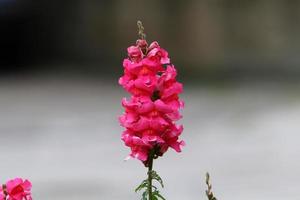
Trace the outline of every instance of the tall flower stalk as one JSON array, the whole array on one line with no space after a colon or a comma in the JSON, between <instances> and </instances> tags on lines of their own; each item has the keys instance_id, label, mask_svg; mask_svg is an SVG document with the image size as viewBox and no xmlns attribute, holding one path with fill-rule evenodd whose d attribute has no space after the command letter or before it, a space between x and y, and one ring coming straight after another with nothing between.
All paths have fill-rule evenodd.
<instances>
[{"instance_id":1,"label":"tall flower stalk","mask_svg":"<svg viewBox=\"0 0 300 200\"><path fill-rule=\"evenodd\" d=\"M181 147L185 143L179 137L183 130L183 126L175 123L182 117L179 110L184 106L183 101L179 99L179 95L183 90L183 85L176 80L177 72L174 65L170 61L167 51L160 47L156 41L148 45L142 22L137 21L139 38L136 44L127 48L128 58L125 58L123 62L124 72L123 76L119 79L119 84L132 95L129 99L123 98L122 105L125 110L124 114L119 118L120 124L126 129L122 134L122 139L126 146L130 147L131 151L129 157L136 158L140 160L148 170L148 175L147 179L143 181L136 191L144 190L142 200L149 200L164 199L159 192L156 186L153 185L153 180L158 181L163 188L163 181L153 169L153 161L164 154L170 146L176 151L181 153Z\"/></svg>"}]
</instances>

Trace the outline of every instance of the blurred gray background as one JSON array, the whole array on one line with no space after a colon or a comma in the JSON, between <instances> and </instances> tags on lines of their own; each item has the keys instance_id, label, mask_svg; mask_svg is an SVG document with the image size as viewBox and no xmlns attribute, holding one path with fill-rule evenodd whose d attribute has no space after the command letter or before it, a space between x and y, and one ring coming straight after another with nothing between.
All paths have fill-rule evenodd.
<instances>
[{"instance_id":1,"label":"blurred gray background","mask_svg":"<svg viewBox=\"0 0 300 200\"><path fill-rule=\"evenodd\" d=\"M154 167L164 179L166 188L161 191L170 200L195 199L206 199L204 179L206 170L211 173L215 193L219 200L265 200L300 199L300 169L300 84L300 36L300 1L268 0L188 0L184 1L166 0L99 1L93 0L54 1L44 0L0 0L0 182L18 176L30 179L33 184L33 196L35 200L75 200L80 199L127 200L140 199L141 194L135 194L133 189L146 177L146 168L137 160L123 161L129 152L120 139L122 130L116 117L123 112L120 101L123 96L128 96L116 82L122 73L122 59L126 57L126 48L137 40L136 20L143 20L148 42L157 40L163 48L168 50L172 61L178 69L180 81L184 83L185 91L182 96L186 103L181 123L186 127L182 137L188 144L179 155L171 150L154 163Z\"/></svg>"}]
</instances>

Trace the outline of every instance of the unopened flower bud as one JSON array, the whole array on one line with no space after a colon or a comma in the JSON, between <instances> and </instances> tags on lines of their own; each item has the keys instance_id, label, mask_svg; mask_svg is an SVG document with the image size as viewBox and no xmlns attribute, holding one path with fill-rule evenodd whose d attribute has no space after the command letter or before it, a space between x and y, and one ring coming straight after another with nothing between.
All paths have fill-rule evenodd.
<instances>
[{"instance_id":1,"label":"unopened flower bud","mask_svg":"<svg viewBox=\"0 0 300 200\"><path fill-rule=\"evenodd\" d=\"M147 41L142 39L138 39L136 42L137 46L138 46L142 49L146 48L148 45Z\"/></svg>"},{"instance_id":2,"label":"unopened flower bud","mask_svg":"<svg viewBox=\"0 0 300 200\"><path fill-rule=\"evenodd\" d=\"M155 41L151 43L149 47L149 50L151 50L155 48L160 48L160 47L158 43L158 42Z\"/></svg>"},{"instance_id":3,"label":"unopened flower bud","mask_svg":"<svg viewBox=\"0 0 300 200\"><path fill-rule=\"evenodd\" d=\"M136 46L131 46L127 48L128 55L131 59L131 60L135 62L139 62L142 59L143 55L143 54L140 48Z\"/></svg>"}]
</instances>

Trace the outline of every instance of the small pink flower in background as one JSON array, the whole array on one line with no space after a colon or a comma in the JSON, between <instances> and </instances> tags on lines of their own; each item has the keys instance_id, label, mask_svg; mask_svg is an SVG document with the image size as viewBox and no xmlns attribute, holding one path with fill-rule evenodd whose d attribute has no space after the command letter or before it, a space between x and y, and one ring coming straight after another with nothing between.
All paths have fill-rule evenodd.
<instances>
[{"instance_id":1,"label":"small pink flower in background","mask_svg":"<svg viewBox=\"0 0 300 200\"><path fill-rule=\"evenodd\" d=\"M167 51L161 48L157 42L152 42L149 47L146 40L139 39L135 46L131 46L127 49L129 58L124 59L123 63L124 71L124 75L119 79L119 83L127 91L131 94L131 99L122 99L122 105L125 109L125 112L119 119L121 125L126 128L122 135L122 139L126 146L130 147L131 151L130 156L139 159L146 165L150 151L155 149L155 156L161 156L167 151L169 147L173 148L175 151L180 152L184 142L178 139L183 130L183 125L176 125L176 121L180 119L181 115L179 111L185 104L179 99L179 95L183 90L183 85L176 80L177 73L174 65L170 64L170 60Z\"/></svg>"},{"instance_id":2,"label":"small pink flower in background","mask_svg":"<svg viewBox=\"0 0 300 200\"><path fill-rule=\"evenodd\" d=\"M5 195L3 190L1 186L0 188L0 200L5 200Z\"/></svg>"},{"instance_id":3,"label":"small pink flower in background","mask_svg":"<svg viewBox=\"0 0 300 200\"><path fill-rule=\"evenodd\" d=\"M21 179L22 178L15 178L15 179L7 181L6 185L6 189L8 197L8 200L32 200L31 193L31 189L32 185L30 181Z\"/></svg>"}]
</instances>

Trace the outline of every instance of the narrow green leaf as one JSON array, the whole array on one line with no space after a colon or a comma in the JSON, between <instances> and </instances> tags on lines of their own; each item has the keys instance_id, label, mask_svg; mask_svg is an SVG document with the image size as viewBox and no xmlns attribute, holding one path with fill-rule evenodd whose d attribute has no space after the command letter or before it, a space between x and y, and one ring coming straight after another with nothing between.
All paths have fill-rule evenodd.
<instances>
[{"instance_id":1,"label":"narrow green leaf","mask_svg":"<svg viewBox=\"0 0 300 200\"><path fill-rule=\"evenodd\" d=\"M162 200L167 200L160 194L161 193L157 190L153 192L153 196L154 195Z\"/></svg>"},{"instance_id":2,"label":"narrow green leaf","mask_svg":"<svg viewBox=\"0 0 300 200\"><path fill-rule=\"evenodd\" d=\"M152 199L150 200L158 200L158 198L156 196L152 195Z\"/></svg>"},{"instance_id":3,"label":"narrow green leaf","mask_svg":"<svg viewBox=\"0 0 300 200\"><path fill-rule=\"evenodd\" d=\"M152 185L152 187L154 190L155 191L159 189L156 187L156 186Z\"/></svg>"},{"instance_id":4,"label":"narrow green leaf","mask_svg":"<svg viewBox=\"0 0 300 200\"><path fill-rule=\"evenodd\" d=\"M164 188L164 186L162 178L154 171L152 173L152 178L160 183L161 187Z\"/></svg>"},{"instance_id":5,"label":"narrow green leaf","mask_svg":"<svg viewBox=\"0 0 300 200\"><path fill-rule=\"evenodd\" d=\"M166 200L161 194L157 193L156 196L158 196L160 199L165 200Z\"/></svg>"},{"instance_id":6,"label":"narrow green leaf","mask_svg":"<svg viewBox=\"0 0 300 200\"><path fill-rule=\"evenodd\" d=\"M142 196L142 200L147 200L148 191L146 190L147 191L143 192Z\"/></svg>"},{"instance_id":7,"label":"narrow green leaf","mask_svg":"<svg viewBox=\"0 0 300 200\"><path fill-rule=\"evenodd\" d=\"M149 181L146 180L142 181L142 182L135 190L135 192L137 192L144 188L146 188L148 186L148 182Z\"/></svg>"}]
</instances>

